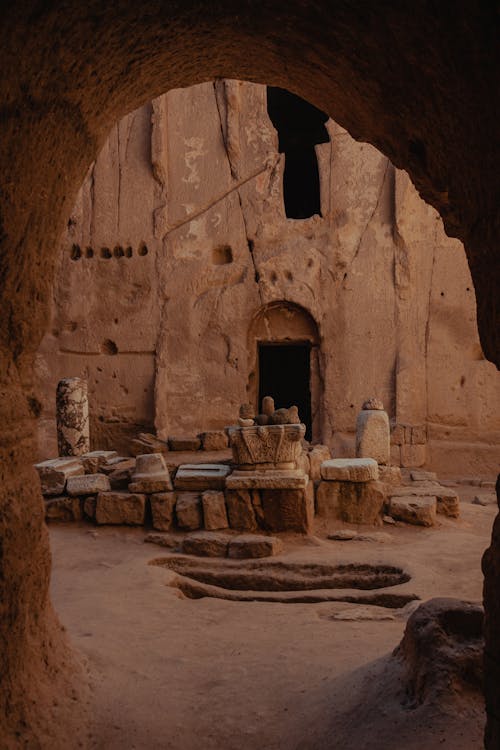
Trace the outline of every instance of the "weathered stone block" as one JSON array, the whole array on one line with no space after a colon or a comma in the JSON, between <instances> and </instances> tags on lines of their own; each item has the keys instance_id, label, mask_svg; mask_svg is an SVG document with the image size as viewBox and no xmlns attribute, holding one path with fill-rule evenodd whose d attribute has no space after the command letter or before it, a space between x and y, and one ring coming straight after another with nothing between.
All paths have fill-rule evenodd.
<instances>
[{"instance_id":1,"label":"weathered stone block","mask_svg":"<svg viewBox=\"0 0 500 750\"><path fill-rule=\"evenodd\" d=\"M171 451L196 451L200 449L201 443L199 437L186 437L170 436L168 440L168 446Z\"/></svg>"},{"instance_id":2,"label":"weathered stone block","mask_svg":"<svg viewBox=\"0 0 500 750\"><path fill-rule=\"evenodd\" d=\"M182 544L182 551L187 554L210 557L223 557L227 556L230 537L226 534L219 533L212 531L202 531L186 536Z\"/></svg>"},{"instance_id":3,"label":"weathered stone block","mask_svg":"<svg viewBox=\"0 0 500 750\"><path fill-rule=\"evenodd\" d=\"M384 483L388 485L395 486L401 484L402 478L401 471L399 467L395 466L385 466L381 465L379 468L379 480Z\"/></svg>"},{"instance_id":4,"label":"weathered stone block","mask_svg":"<svg viewBox=\"0 0 500 750\"><path fill-rule=\"evenodd\" d=\"M176 502L176 497L174 492L153 493L150 498L153 528L160 531L171 531L174 521L174 513Z\"/></svg>"},{"instance_id":5,"label":"weathered stone block","mask_svg":"<svg viewBox=\"0 0 500 750\"><path fill-rule=\"evenodd\" d=\"M395 487L390 493L392 497L403 496L408 496L420 498L423 497L435 497L437 504L437 512L450 517L458 517L460 512L460 504L459 497L453 488L443 486L436 482L418 482L408 486Z\"/></svg>"},{"instance_id":6,"label":"weathered stone block","mask_svg":"<svg viewBox=\"0 0 500 750\"><path fill-rule=\"evenodd\" d=\"M262 490L262 505L264 513L264 526L271 531L291 531L299 533L309 533L312 528L314 513L314 501L313 486L310 481L307 489L299 490L285 490L281 489L275 490Z\"/></svg>"},{"instance_id":7,"label":"weathered stone block","mask_svg":"<svg viewBox=\"0 0 500 750\"><path fill-rule=\"evenodd\" d=\"M337 519L349 523L359 524L380 525L382 521L382 515L386 494L383 483L377 481L365 482L342 482L322 481L319 485L316 493L317 513L319 517Z\"/></svg>"},{"instance_id":8,"label":"weathered stone block","mask_svg":"<svg viewBox=\"0 0 500 750\"><path fill-rule=\"evenodd\" d=\"M42 494L45 496L59 496L64 492L67 479L72 476L84 475L84 468L81 462L78 458L68 457L48 460L34 465L40 478Z\"/></svg>"},{"instance_id":9,"label":"weathered stone block","mask_svg":"<svg viewBox=\"0 0 500 750\"><path fill-rule=\"evenodd\" d=\"M106 451L92 451L81 455L80 459L85 469L85 473L90 474L97 473L99 469L111 459L116 458L118 455L116 451Z\"/></svg>"},{"instance_id":10,"label":"weathered stone block","mask_svg":"<svg viewBox=\"0 0 500 750\"><path fill-rule=\"evenodd\" d=\"M255 531L257 528L257 523L253 505L253 495L259 495L258 491L253 490L226 490L225 496L230 528L245 531ZM257 503L260 505L260 496Z\"/></svg>"},{"instance_id":11,"label":"weathered stone block","mask_svg":"<svg viewBox=\"0 0 500 750\"><path fill-rule=\"evenodd\" d=\"M90 496L83 499L83 513L84 517L90 520L95 520L95 514L96 510L97 500L96 496Z\"/></svg>"},{"instance_id":12,"label":"weathered stone block","mask_svg":"<svg viewBox=\"0 0 500 750\"><path fill-rule=\"evenodd\" d=\"M249 489L304 489L307 485L309 477L299 470L292 469L292 470L236 471L232 472L226 479L226 489L236 490Z\"/></svg>"},{"instance_id":13,"label":"weathered stone block","mask_svg":"<svg viewBox=\"0 0 500 750\"><path fill-rule=\"evenodd\" d=\"M426 444L427 440L427 429L425 425L419 425L415 426L412 426L411 435L411 444L418 444L422 445Z\"/></svg>"},{"instance_id":14,"label":"weathered stone block","mask_svg":"<svg viewBox=\"0 0 500 750\"><path fill-rule=\"evenodd\" d=\"M202 496L202 502L204 522L205 529L210 530L221 529L228 528L229 524L226 509L224 493L220 491L205 491Z\"/></svg>"},{"instance_id":15,"label":"weathered stone block","mask_svg":"<svg viewBox=\"0 0 500 750\"><path fill-rule=\"evenodd\" d=\"M222 490L225 488L226 478L231 472L231 468L227 465L223 464L185 464L178 467L174 482L175 488L179 490Z\"/></svg>"},{"instance_id":16,"label":"weathered stone block","mask_svg":"<svg viewBox=\"0 0 500 750\"><path fill-rule=\"evenodd\" d=\"M384 410L361 410L357 416L356 429L356 455L361 458L372 458L380 464L385 464L389 463L390 457L390 431L388 415Z\"/></svg>"},{"instance_id":17,"label":"weathered stone block","mask_svg":"<svg viewBox=\"0 0 500 750\"><path fill-rule=\"evenodd\" d=\"M201 501L200 497L197 493L187 492L176 493L176 501L175 512L178 524L181 529L192 530L196 530L201 528L203 523Z\"/></svg>"},{"instance_id":18,"label":"weathered stone block","mask_svg":"<svg viewBox=\"0 0 500 750\"><path fill-rule=\"evenodd\" d=\"M399 446L404 444L405 440L405 430L404 425L400 424L396 424L392 429L390 437L391 443Z\"/></svg>"},{"instance_id":19,"label":"weathered stone block","mask_svg":"<svg viewBox=\"0 0 500 750\"><path fill-rule=\"evenodd\" d=\"M224 430L217 430L215 431L207 431L200 434L201 445L204 451L221 451L228 448L228 436Z\"/></svg>"},{"instance_id":20,"label":"weathered stone block","mask_svg":"<svg viewBox=\"0 0 500 750\"><path fill-rule=\"evenodd\" d=\"M300 455L297 460L297 469L305 474L309 476L310 472L310 465L309 452L303 451Z\"/></svg>"},{"instance_id":21,"label":"weathered stone block","mask_svg":"<svg viewBox=\"0 0 500 750\"><path fill-rule=\"evenodd\" d=\"M437 473L433 472L421 470L414 470L410 472L410 476L413 481L421 482L422 481L437 481Z\"/></svg>"},{"instance_id":22,"label":"weathered stone block","mask_svg":"<svg viewBox=\"0 0 500 750\"><path fill-rule=\"evenodd\" d=\"M321 476L323 480L339 481L362 482L377 480L379 476L377 461L371 458L352 458L348 459L332 459L325 461L321 464Z\"/></svg>"},{"instance_id":23,"label":"weathered stone block","mask_svg":"<svg viewBox=\"0 0 500 750\"><path fill-rule=\"evenodd\" d=\"M73 476L68 478L66 485L66 490L69 496L82 496L95 495L101 492L105 492L111 489L109 479L104 474L98 473L96 474L88 474L80 476Z\"/></svg>"},{"instance_id":24,"label":"weathered stone block","mask_svg":"<svg viewBox=\"0 0 500 750\"><path fill-rule=\"evenodd\" d=\"M235 559L258 558L272 556L280 554L283 549L282 541L275 537L259 535L240 535L232 538L229 544L228 556Z\"/></svg>"},{"instance_id":25,"label":"weathered stone block","mask_svg":"<svg viewBox=\"0 0 500 750\"><path fill-rule=\"evenodd\" d=\"M436 514L437 502L435 497L428 496L424 497L409 496L403 497L391 497L389 509L390 514L394 519L417 525L430 526L434 525L436 518Z\"/></svg>"},{"instance_id":26,"label":"weathered stone block","mask_svg":"<svg viewBox=\"0 0 500 750\"><path fill-rule=\"evenodd\" d=\"M98 524L108 524L143 525L145 514L145 506L146 498L144 494L121 492L101 492L97 497L95 519Z\"/></svg>"},{"instance_id":27,"label":"weathered stone block","mask_svg":"<svg viewBox=\"0 0 500 750\"><path fill-rule=\"evenodd\" d=\"M401 466L406 467L418 467L423 465L426 460L426 446L424 445L405 444L401 446Z\"/></svg>"},{"instance_id":28,"label":"weathered stone block","mask_svg":"<svg viewBox=\"0 0 500 750\"><path fill-rule=\"evenodd\" d=\"M79 498L62 496L64 497L55 497L50 499L45 502L45 517L47 521L78 521L82 519L82 512Z\"/></svg>"},{"instance_id":29,"label":"weathered stone block","mask_svg":"<svg viewBox=\"0 0 500 750\"><path fill-rule=\"evenodd\" d=\"M315 481L321 479L321 464L325 461L331 459L331 451L327 446L318 444L311 449L308 454L310 464L310 468L308 473L310 478Z\"/></svg>"},{"instance_id":30,"label":"weathered stone block","mask_svg":"<svg viewBox=\"0 0 500 750\"><path fill-rule=\"evenodd\" d=\"M166 463L163 454L159 453L153 453L149 454L141 454L136 457L136 464L129 490L136 493L152 493L172 491L172 484Z\"/></svg>"}]
</instances>

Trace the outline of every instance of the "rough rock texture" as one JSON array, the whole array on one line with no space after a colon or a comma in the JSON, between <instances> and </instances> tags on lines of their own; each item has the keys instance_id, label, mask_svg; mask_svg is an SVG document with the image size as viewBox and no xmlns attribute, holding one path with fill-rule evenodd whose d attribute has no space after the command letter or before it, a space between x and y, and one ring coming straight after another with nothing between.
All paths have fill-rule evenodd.
<instances>
[{"instance_id":1,"label":"rough rock texture","mask_svg":"<svg viewBox=\"0 0 500 750\"><path fill-rule=\"evenodd\" d=\"M270 536L249 534L247 535L239 535L231 539L229 546L228 557L238 559L267 557L280 554L283 549L283 545L280 539Z\"/></svg>"},{"instance_id":2,"label":"rough rock texture","mask_svg":"<svg viewBox=\"0 0 500 750\"><path fill-rule=\"evenodd\" d=\"M223 557L227 556L230 539L230 535L211 531L202 531L186 536L182 544L182 551L186 554L209 557Z\"/></svg>"},{"instance_id":3,"label":"rough rock texture","mask_svg":"<svg viewBox=\"0 0 500 750\"><path fill-rule=\"evenodd\" d=\"M176 502L176 497L174 492L161 492L150 495L150 502L153 528L160 531L171 531L174 521L174 513Z\"/></svg>"},{"instance_id":4,"label":"rough rock texture","mask_svg":"<svg viewBox=\"0 0 500 750\"><path fill-rule=\"evenodd\" d=\"M325 461L331 459L331 454L330 449L326 446L318 444L314 446L308 453L309 463L309 469L308 473L311 480L315 481L321 479L321 464Z\"/></svg>"},{"instance_id":5,"label":"rough rock texture","mask_svg":"<svg viewBox=\"0 0 500 750\"><path fill-rule=\"evenodd\" d=\"M378 525L382 524L382 512L386 495L384 485L377 481L361 482L350 482L320 481L316 491L316 513L320 518L341 520L348 523Z\"/></svg>"},{"instance_id":6,"label":"rough rock texture","mask_svg":"<svg viewBox=\"0 0 500 750\"><path fill-rule=\"evenodd\" d=\"M204 527L208 530L224 529L229 526L224 494L223 492L210 490L202 493L202 502L204 523Z\"/></svg>"},{"instance_id":7,"label":"rough rock texture","mask_svg":"<svg viewBox=\"0 0 500 750\"><path fill-rule=\"evenodd\" d=\"M201 500L199 494L191 492L179 492L175 494L177 498L175 510L178 527L184 530L196 530L201 528L203 524L203 518L201 504Z\"/></svg>"},{"instance_id":8,"label":"rough rock texture","mask_svg":"<svg viewBox=\"0 0 500 750\"><path fill-rule=\"evenodd\" d=\"M499 634L500 624L500 514L497 514L494 522L490 547L485 551L482 561L482 569L485 577L483 591L483 602L485 611L484 630L485 645L484 658L484 687L487 717L487 725L485 735L485 745L488 750L493 750L500 746L500 642ZM498 507L500 508L500 473L496 483L496 494Z\"/></svg>"},{"instance_id":9,"label":"rough rock texture","mask_svg":"<svg viewBox=\"0 0 500 750\"><path fill-rule=\"evenodd\" d=\"M413 496L399 496L391 498L389 506L389 513L394 519L417 525L428 526L434 526L436 519L436 497L430 496L419 497Z\"/></svg>"},{"instance_id":10,"label":"rough rock texture","mask_svg":"<svg viewBox=\"0 0 500 750\"><path fill-rule=\"evenodd\" d=\"M107 491L111 489L109 478L101 473L95 474L88 474L81 476L73 476L69 477L66 483L66 490L69 496L85 496Z\"/></svg>"},{"instance_id":11,"label":"rough rock texture","mask_svg":"<svg viewBox=\"0 0 500 750\"><path fill-rule=\"evenodd\" d=\"M483 635L483 609L479 604L448 598L435 598L421 605L410 617L407 623L404 636L395 653L403 660L406 670L406 686L408 705L415 707L425 702L437 700L440 705L451 703L455 696L467 690L482 691L483 667L482 660L484 644Z\"/></svg>"},{"instance_id":12,"label":"rough rock texture","mask_svg":"<svg viewBox=\"0 0 500 750\"><path fill-rule=\"evenodd\" d=\"M437 504L437 512L444 515L455 518L459 517L460 513L460 500L458 495L454 489L442 485L437 482L417 482L408 486L398 486L390 489L388 494L392 497L413 497L417 499L421 498L430 497L436 498Z\"/></svg>"},{"instance_id":13,"label":"rough rock texture","mask_svg":"<svg viewBox=\"0 0 500 750\"><path fill-rule=\"evenodd\" d=\"M95 519L98 524L135 525L144 525L145 509L146 498L144 494L121 492L102 492L97 497L95 515Z\"/></svg>"},{"instance_id":14,"label":"rough rock texture","mask_svg":"<svg viewBox=\"0 0 500 750\"><path fill-rule=\"evenodd\" d=\"M57 459L52 459L36 464L35 467L38 473L40 480L42 494L46 496L55 495L61 495L65 490L67 479L72 476L80 475L84 474L84 468L81 462L76 458L61 458Z\"/></svg>"},{"instance_id":15,"label":"rough rock texture","mask_svg":"<svg viewBox=\"0 0 500 750\"><path fill-rule=\"evenodd\" d=\"M436 227L444 253L436 253L432 275L420 267L427 245L424 233L411 234L412 225L420 228L419 213L404 219L400 200L416 200L405 175L396 173L396 226L387 232L397 240L396 264L386 263L398 280L395 313L420 334L401 337L396 365L397 409L421 403L427 373L421 351L435 352L431 376L440 387L429 401L432 462L454 459L461 440L476 441L475 471L486 425L491 425L492 403L498 403L485 357L500 364L498 301L500 265L497 261L498 235L499 154L491 146L498 136L498 17L495 4L473 2L416 4L407 0L386 0L360 13L359 2L318 3L313 14L310 5L296 0L202 5L196 0L150 4L86 2L35 4L30 0L5 9L0 38L0 95L3 106L0 128L1 193L0 274L0 383L0 536L2 540L0 618L0 672L4 686L0 698L0 744L7 749L44 744L52 750L67 747L68 724L76 744L79 727L87 727L79 694L85 678L71 654L48 600L50 558L39 487L31 466L35 458L35 420L40 404L34 393L34 358L49 323L49 306L59 239L86 174L116 120L164 91L228 75L289 87L326 111L357 138L378 146L398 168L406 169L423 198L442 214L447 231L464 241L473 284L467 292L465 260L457 243L449 243ZM364 263L374 272L370 222L373 200L358 234L338 260L325 268L341 291L327 318L337 326L362 279L351 272ZM491 716L498 716L499 653L500 610L498 604L498 526L486 565L487 651L494 660L487 682L487 701ZM155 225L164 223L165 162L155 160L158 206ZM111 378L117 367L112 338L97 342L107 352L98 366ZM464 413L480 415L469 429L470 419L447 425L450 399L458 399ZM125 314L143 309L134 284L124 287ZM339 367L352 377L343 339L334 336ZM147 413L153 395L127 364ZM354 384L342 390L340 417L350 414ZM132 314L127 335L133 330L153 360L152 349ZM418 324L428 310L439 325L431 337ZM487 736L489 747L499 747L499 727L491 717ZM60 362L63 377L77 373L62 346ZM466 327L454 301L469 297ZM350 333L367 345L366 320ZM458 331L459 346L442 346L451 328ZM227 342L227 369L233 371L238 355ZM171 241L186 214L170 217ZM159 307L156 295L147 293L153 319ZM475 336L474 299L475 295L482 350ZM139 221L130 240L142 241L143 222ZM490 398L479 398L477 385L483 378ZM287 297L288 278L280 272L281 295ZM52 337L72 335L70 330L51 327ZM432 276L429 309L424 280ZM76 294L76 309L87 306L86 297ZM166 115L161 103L154 110L158 121ZM447 273L461 264L465 276ZM103 421L100 434L104 438L111 423ZM451 292L439 287L452 277ZM230 287L223 263L223 288ZM105 252L99 264L113 263ZM374 201L380 213L388 203ZM370 365L375 347L367 347ZM157 129L155 143L165 136ZM417 275L422 283L408 284ZM197 389L187 388L186 399Z\"/></svg>"},{"instance_id":16,"label":"rough rock texture","mask_svg":"<svg viewBox=\"0 0 500 750\"><path fill-rule=\"evenodd\" d=\"M56 417L58 448L59 456L77 456L88 452L90 448L89 415L88 388L86 379L78 378L65 378L58 383L56 394Z\"/></svg>"},{"instance_id":17,"label":"rough rock texture","mask_svg":"<svg viewBox=\"0 0 500 750\"><path fill-rule=\"evenodd\" d=\"M225 450L228 446L228 438L226 432L223 430L215 430L211 431L207 431L199 435L202 445L202 449L206 451L214 451Z\"/></svg>"},{"instance_id":18,"label":"rough rock texture","mask_svg":"<svg viewBox=\"0 0 500 750\"><path fill-rule=\"evenodd\" d=\"M229 466L224 464L184 464L178 467L174 483L176 490L202 490L206 489L221 490L225 489L226 479L231 470Z\"/></svg>"},{"instance_id":19,"label":"rough rock texture","mask_svg":"<svg viewBox=\"0 0 500 750\"><path fill-rule=\"evenodd\" d=\"M272 490L262 490L262 505L264 517L264 525L266 529L276 532L283 531L290 531L307 534L312 531L314 512L314 493L313 486L310 481L305 489L297 490L290 489Z\"/></svg>"},{"instance_id":20,"label":"rough rock texture","mask_svg":"<svg viewBox=\"0 0 500 750\"><path fill-rule=\"evenodd\" d=\"M82 510L79 498L64 497L55 497L50 499L45 502L45 519L48 521L78 521L82 519Z\"/></svg>"},{"instance_id":21,"label":"rough rock texture","mask_svg":"<svg viewBox=\"0 0 500 750\"><path fill-rule=\"evenodd\" d=\"M366 482L378 479L379 474L377 462L373 459L369 458L356 458L354 459L332 459L325 461L321 464L321 476L322 480L349 482Z\"/></svg>"},{"instance_id":22,"label":"rough rock texture","mask_svg":"<svg viewBox=\"0 0 500 750\"><path fill-rule=\"evenodd\" d=\"M257 528L257 524L254 506L261 506L259 490L243 490L227 490L225 494L229 524L232 529L247 531L255 531Z\"/></svg>"}]
</instances>

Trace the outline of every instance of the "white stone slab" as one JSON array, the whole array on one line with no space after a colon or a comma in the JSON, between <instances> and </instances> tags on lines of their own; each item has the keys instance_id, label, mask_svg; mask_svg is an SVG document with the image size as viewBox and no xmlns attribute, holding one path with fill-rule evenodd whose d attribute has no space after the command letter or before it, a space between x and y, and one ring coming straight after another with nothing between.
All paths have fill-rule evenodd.
<instances>
[{"instance_id":1,"label":"white stone slab","mask_svg":"<svg viewBox=\"0 0 500 750\"><path fill-rule=\"evenodd\" d=\"M365 482L378 479L379 474L377 461L371 458L351 458L347 459L332 459L325 461L321 464L321 476L323 480L338 481Z\"/></svg>"},{"instance_id":2,"label":"white stone slab","mask_svg":"<svg viewBox=\"0 0 500 750\"><path fill-rule=\"evenodd\" d=\"M230 474L231 470L230 466L223 464L184 464L178 467L174 483L176 490L219 490L224 489L226 481L226 477Z\"/></svg>"}]
</instances>

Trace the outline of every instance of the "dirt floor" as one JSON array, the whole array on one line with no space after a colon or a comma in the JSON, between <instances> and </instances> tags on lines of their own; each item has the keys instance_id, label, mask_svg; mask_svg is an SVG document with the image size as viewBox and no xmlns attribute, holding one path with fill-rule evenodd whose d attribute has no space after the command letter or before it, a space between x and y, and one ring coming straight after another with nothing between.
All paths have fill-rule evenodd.
<instances>
[{"instance_id":1,"label":"dirt floor","mask_svg":"<svg viewBox=\"0 0 500 750\"><path fill-rule=\"evenodd\" d=\"M226 601L213 598L189 599L174 586L175 573L147 563L169 551L144 542L145 531L83 525L51 525L53 560L52 594L56 609L74 645L86 658L93 686L91 712L91 748L106 750L339 750L429 750L445 747L461 750L481 749L484 715L479 697L407 709L400 662L390 654L400 641L412 603L401 610L346 602L304 604ZM381 529L392 538L383 542L329 541L321 534L306 541L286 536L284 561L388 564L400 567L412 576L403 587L423 599L444 596L480 601L482 584L480 558L488 543L496 506L471 505L470 498L485 491L461 484L462 516L456 521L439 516L439 526L429 529L398 525Z\"/></svg>"}]
</instances>

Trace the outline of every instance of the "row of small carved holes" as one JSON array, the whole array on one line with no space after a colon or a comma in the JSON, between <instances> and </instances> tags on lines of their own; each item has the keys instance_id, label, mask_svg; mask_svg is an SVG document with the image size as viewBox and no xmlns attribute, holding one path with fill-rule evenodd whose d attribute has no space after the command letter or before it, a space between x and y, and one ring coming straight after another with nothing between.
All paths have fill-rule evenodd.
<instances>
[{"instance_id":1,"label":"row of small carved holes","mask_svg":"<svg viewBox=\"0 0 500 750\"><path fill-rule=\"evenodd\" d=\"M113 257L118 258L126 257L130 259L133 255L133 250L131 246L123 247L117 244L112 251L109 247L100 247L100 258L109 259ZM90 259L95 257L97 254L92 247L87 247L83 250L78 244L73 244L70 250L70 256L72 260L78 260L83 257ZM139 256L144 256L148 254L148 249L145 243L141 243L137 251Z\"/></svg>"}]
</instances>

